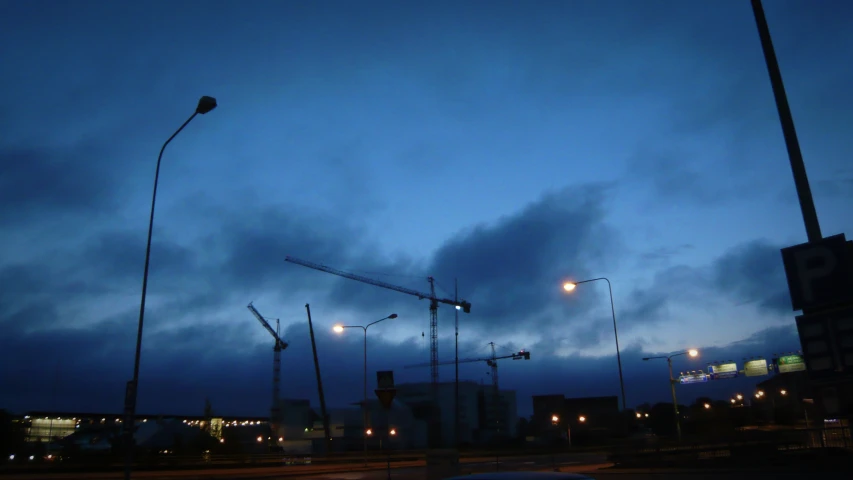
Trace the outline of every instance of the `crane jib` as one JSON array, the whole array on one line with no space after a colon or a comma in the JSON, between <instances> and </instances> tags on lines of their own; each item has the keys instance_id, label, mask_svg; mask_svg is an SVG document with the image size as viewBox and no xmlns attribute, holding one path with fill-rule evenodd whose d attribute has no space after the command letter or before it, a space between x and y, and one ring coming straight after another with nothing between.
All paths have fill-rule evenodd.
<instances>
[{"instance_id":1,"label":"crane jib","mask_svg":"<svg viewBox=\"0 0 853 480\"><path fill-rule=\"evenodd\" d=\"M365 283L414 296L420 299L428 299L436 302L459 307L465 313L470 313L471 305L468 301L460 300L440 299L431 294L420 292L416 290L391 284L359 275L340 270L320 264L303 260L290 256L286 256L285 261L309 268Z\"/></svg>"}]
</instances>

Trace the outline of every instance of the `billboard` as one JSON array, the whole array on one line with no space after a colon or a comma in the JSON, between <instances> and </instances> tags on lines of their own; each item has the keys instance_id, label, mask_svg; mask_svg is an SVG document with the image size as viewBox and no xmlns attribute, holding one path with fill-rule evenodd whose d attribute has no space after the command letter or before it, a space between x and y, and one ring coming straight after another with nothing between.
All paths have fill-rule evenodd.
<instances>
[{"instance_id":1,"label":"billboard","mask_svg":"<svg viewBox=\"0 0 853 480\"><path fill-rule=\"evenodd\" d=\"M702 372L689 372L687 373L682 373L679 377L679 383L684 384L703 383L709 381L709 376Z\"/></svg>"},{"instance_id":2,"label":"billboard","mask_svg":"<svg viewBox=\"0 0 853 480\"><path fill-rule=\"evenodd\" d=\"M768 367L766 359L755 359L744 362L744 372L745 376L749 377L762 376L768 375Z\"/></svg>"},{"instance_id":3,"label":"billboard","mask_svg":"<svg viewBox=\"0 0 853 480\"><path fill-rule=\"evenodd\" d=\"M713 380L733 378L738 377L738 368L736 362L728 362L726 363L710 365L708 367L709 376Z\"/></svg>"},{"instance_id":4,"label":"billboard","mask_svg":"<svg viewBox=\"0 0 853 480\"><path fill-rule=\"evenodd\" d=\"M778 373L787 373L805 371L806 367L803 356L799 354L791 354L782 356L777 359L777 365Z\"/></svg>"}]
</instances>

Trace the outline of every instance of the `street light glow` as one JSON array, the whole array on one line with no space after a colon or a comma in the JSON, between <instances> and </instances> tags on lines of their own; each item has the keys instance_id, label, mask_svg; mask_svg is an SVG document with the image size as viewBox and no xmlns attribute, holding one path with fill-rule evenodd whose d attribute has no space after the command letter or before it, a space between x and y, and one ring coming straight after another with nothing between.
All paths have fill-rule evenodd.
<instances>
[{"instance_id":1,"label":"street light glow","mask_svg":"<svg viewBox=\"0 0 853 480\"><path fill-rule=\"evenodd\" d=\"M586 421L586 417L582 415L578 417L579 422L584 423Z\"/></svg>"},{"instance_id":2,"label":"street light glow","mask_svg":"<svg viewBox=\"0 0 853 480\"><path fill-rule=\"evenodd\" d=\"M392 428L389 432L390 435L393 436L397 434L396 429Z\"/></svg>"},{"instance_id":3,"label":"street light glow","mask_svg":"<svg viewBox=\"0 0 853 480\"><path fill-rule=\"evenodd\" d=\"M688 351L688 355L692 357L694 357L698 356L699 352L695 349L691 349Z\"/></svg>"},{"instance_id":4,"label":"street light glow","mask_svg":"<svg viewBox=\"0 0 853 480\"><path fill-rule=\"evenodd\" d=\"M784 396L785 394L786 396L787 392L785 389L781 389L783 390L780 390L780 394Z\"/></svg>"},{"instance_id":5,"label":"street light glow","mask_svg":"<svg viewBox=\"0 0 853 480\"><path fill-rule=\"evenodd\" d=\"M575 290L577 286L577 284L572 282L567 282L563 284L563 289L567 292L571 292Z\"/></svg>"},{"instance_id":6,"label":"street light glow","mask_svg":"<svg viewBox=\"0 0 853 480\"><path fill-rule=\"evenodd\" d=\"M553 423L557 423L559 421L559 417L556 415L552 415L551 420Z\"/></svg>"},{"instance_id":7,"label":"street light glow","mask_svg":"<svg viewBox=\"0 0 853 480\"><path fill-rule=\"evenodd\" d=\"M344 327L341 325L336 325L333 327L333 331L336 333L341 333L344 331Z\"/></svg>"},{"instance_id":8,"label":"street light glow","mask_svg":"<svg viewBox=\"0 0 853 480\"><path fill-rule=\"evenodd\" d=\"M710 409L711 407L712 406L708 403L704 403L704 408L706 409Z\"/></svg>"},{"instance_id":9,"label":"street light glow","mask_svg":"<svg viewBox=\"0 0 853 480\"><path fill-rule=\"evenodd\" d=\"M369 436L373 434L372 429L368 428L365 433Z\"/></svg>"}]
</instances>

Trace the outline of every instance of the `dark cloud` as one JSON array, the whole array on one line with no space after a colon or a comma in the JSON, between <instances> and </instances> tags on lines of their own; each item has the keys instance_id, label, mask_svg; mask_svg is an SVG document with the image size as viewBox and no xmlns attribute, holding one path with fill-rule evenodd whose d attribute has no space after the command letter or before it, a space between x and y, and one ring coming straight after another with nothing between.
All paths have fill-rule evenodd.
<instances>
[{"instance_id":1,"label":"dark cloud","mask_svg":"<svg viewBox=\"0 0 853 480\"><path fill-rule=\"evenodd\" d=\"M247 313L246 318L229 325L201 325L146 332L143 345L139 408L143 412L199 414L206 398L210 398L216 410L224 414L265 415L268 410L271 384L272 342ZM0 338L0 348L8 358L15 358L14 367L0 369L0 406L20 411L31 409L54 409L120 412L124 385L131 375L135 330L122 321L109 321L92 330L63 328L50 332L40 332ZM530 395L552 393L572 395L616 395L619 389L615 357L552 357L533 347L530 361L503 361L500 366L502 388L518 389L520 413L530 412ZM358 400L362 378L361 335L333 335L323 323L314 325L327 402L335 408ZM714 361L766 355L798 349L797 337L792 325L758 332L743 341L720 347L701 347L701 359L677 361L676 370L699 369ZM282 332L291 345L282 355L282 398L308 398L317 406L316 382L307 325L303 322ZM390 343L377 335L371 337L369 359L370 383L376 370L393 369L398 382L428 381L428 368L405 369L401 366L425 363L428 359L427 351L415 342ZM640 360L651 354L633 348L623 348L622 355L629 405L650 401L667 401L666 366ZM685 401L704 395L726 398L734 391L748 391L755 378L680 388L679 399ZM460 379L487 383L491 381L484 361L460 364ZM460 357L486 358L488 353L479 339L464 339L460 345ZM519 350L519 345L501 345L498 355ZM452 364L441 368L444 381L452 379Z\"/></svg>"},{"instance_id":2,"label":"dark cloud","mask_svg":"<svg viewBox=\"0 0 853 480\"><path fill-rule=\"evenodd\" d=\"M814 190L816 195L824 195L829 197L846 199L853 198L853 177L841 177L841 178L818 180L820 181L815 182Z\"/></svg>"},{"instance_id":3,"label":"dark cloud","mask_svg":"<svg viewBox=\"0 0 853 480\"><path fill-rule=\"evenodd\" d=\"M757 240L735 247L715 261L712 267L712 282L717 289L732 296L736 301L743 303L754 303L770 312L783 314L791 312L790 299L779 246L764 240Z\"/></svg>"},{"instance_id":4,"label":"dark cloud","mask_svg":"<svg viewBox=\"0 0 853 480\"><path fill-rule=\"evenodd\" d=\"M619 241L604 220L605 214L604 200L608 187L603 185L581 187L575 186L550 193L516 213L505 217L490 225L480 224L461 233L448 241L437 250L429 269L438 279L458 278L464 298L472 302L471 320L494 330L517 328L519 320L539 317L545 322L547 310L556 307L572 308L576 313L594 302L593 295L567 297L560 288L564 280L591 278L591 272L603 267L607 256L619 251Z\"/></svg>"},{"instance_id":5,"label":"dark cloud","mask_svg":"<svg viewBox=\"0 0 853 480\"><path fill-rule=\"evenodd\" d=\"M666 264L674 257L687 251L694 249L694 246L690 244L683 244L681 245L661 247L640 254L640 261L655 265Z\"/></svg>"},{"instance_id":6,"label":"dark cloud","mask_svg":"<svg viewBox=\"0 0 853 480\"><path fill-rule=\"evenodd\" d=\"M650 284L637 287L631 290L625 302L620 302L619 311L621 324L628 326L634 324L654 324L667 319L669 307L674 304L685 303L697 306L702 304L703 298L707 293L707 280L700 269L682 265L678 265L658 271L654 276Z\"/></svg>"},{"instance_id":7,"label":"dark cloud","mask_svg":"<svg viewBox=\"0 0 853 480\"><path fill-rule=\"evenodd\" d=\"M91 215L103 212L114 206L114 184L116 169L109 165L103 149L91 143L82 143L71 148L64 149L0 147L0 203L3 207L0 217L0 225L7 228L51 220L51 216L58 218L63 215Z\"/></svg>"}]
</instances>

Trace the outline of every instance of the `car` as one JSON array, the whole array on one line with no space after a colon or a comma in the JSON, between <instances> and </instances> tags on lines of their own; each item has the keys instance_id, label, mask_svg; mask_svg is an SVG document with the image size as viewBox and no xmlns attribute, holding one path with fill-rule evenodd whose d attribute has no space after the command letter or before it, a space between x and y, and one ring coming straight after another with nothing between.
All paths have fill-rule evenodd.
<instances>
[{"instance_id":1,"label":"car","mask_svg":"<svg viewBox=\"0 0 853 480\"><path fill-rule=\"evenodd\" d=\"M595 480L587 475L564 472L530 471L526 472L522 471L508 471L506 472L496 472L482 473L452 477L444 480Z\"/></svg>"}]
</instances>

